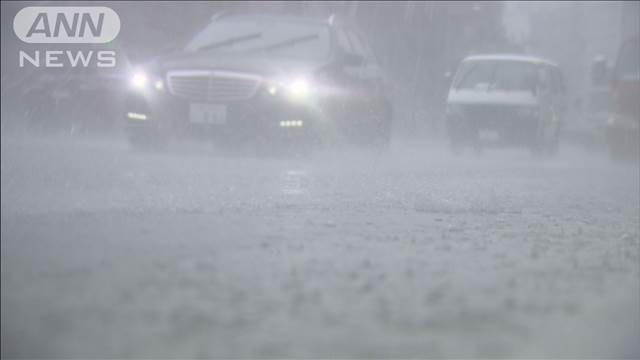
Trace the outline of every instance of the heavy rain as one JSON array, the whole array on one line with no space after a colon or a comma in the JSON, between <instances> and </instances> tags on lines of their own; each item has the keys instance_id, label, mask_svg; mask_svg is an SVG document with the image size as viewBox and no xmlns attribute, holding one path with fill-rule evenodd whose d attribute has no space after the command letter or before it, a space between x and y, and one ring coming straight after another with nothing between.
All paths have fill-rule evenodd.
<instances>
[{"instance_id":1,"label":"heavy rain","mask_svg":"<svg viewBox=\"0 0 640 360\"><path fill-rule=\"evenodd\" d=\"M197 1L5 1L1 2L1 356L11 358L640 358L640 3L613 1L530 2L508 1L355 1Z\"/></svg>"}]
</instances>

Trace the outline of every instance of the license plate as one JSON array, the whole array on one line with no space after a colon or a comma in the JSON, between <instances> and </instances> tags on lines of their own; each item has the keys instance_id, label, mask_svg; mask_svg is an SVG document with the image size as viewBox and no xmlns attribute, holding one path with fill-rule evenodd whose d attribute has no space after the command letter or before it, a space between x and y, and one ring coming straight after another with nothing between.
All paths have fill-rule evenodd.
<instances>
[{"instance_id":1,"label":"license plate","mask_svg":"<svg viewBox=\"0 0 640 360\"><path fill-rule=\"evenodd\" d=\"M479 136L480 140L489 141L495 141L499 140L500 136L500 135L498 131L486 130L482 130L479 132Z\"/></svg>"},{"instance_id":2,"label":"license plate","mask_svg":"<svg viewBox=\"0 0 640 360\"><path fill-rule=\"evenodd\" d=\"M189 115L191 123L206 124L210 124L221 125L226 123L226 119L227 115L226 106L218 104L211 104L191 103L190 106L190 115Z\"/></svg>"}]
</instances>

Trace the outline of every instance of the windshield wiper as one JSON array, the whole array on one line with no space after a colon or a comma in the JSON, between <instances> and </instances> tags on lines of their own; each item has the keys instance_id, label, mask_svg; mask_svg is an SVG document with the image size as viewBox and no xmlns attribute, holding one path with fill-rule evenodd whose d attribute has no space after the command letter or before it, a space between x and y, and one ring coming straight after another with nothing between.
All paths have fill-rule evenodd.
<instances>
[{"instance_id":1,"label":"windshield wiper","mask_svg":"<svg viewBox=\"0 0 640 360\"><path fill-rule=\"evenodd\" d=\"M300 43L309 41L314 40L319 38L318 34L311 34L292 38L279 42L257 49L259 51L267 51L274 50L279 48L291 46Z\"/></svg>"},{"instance_id":2,"label":"windshield wiper","mask_svg":"<svg viewBox=\"0 0 640 360\"><path fill-rule=\"evenodd\" d=\"M216 42L211 43L198 48L197 51L209 50L226 46L232 45L237 43L255 39L262 37L262 33L256 32L257 33L252 33L245 35L234 37L224 40Z\"/></svg>"}]
</instances>

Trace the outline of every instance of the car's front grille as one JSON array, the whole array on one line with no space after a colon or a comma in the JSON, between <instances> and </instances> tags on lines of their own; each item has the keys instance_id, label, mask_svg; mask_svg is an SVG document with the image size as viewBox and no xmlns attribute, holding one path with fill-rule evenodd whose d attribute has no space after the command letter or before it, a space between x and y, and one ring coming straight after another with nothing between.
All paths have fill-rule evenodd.
<instances>
[{"instance_id":1,"label":"car's front grille","mask_svg":"<svg viewBox=\"0 0 640 360\"><path fill-rule=\"evenodd\" d=\"M253 96L257 90L261 80L259 76L248 74L225 71L193 70L176 70L167 73L167 80L169 91L174 95L197 102L203 102L222 103L247 99Z\"/></svg>"}]
</instances>

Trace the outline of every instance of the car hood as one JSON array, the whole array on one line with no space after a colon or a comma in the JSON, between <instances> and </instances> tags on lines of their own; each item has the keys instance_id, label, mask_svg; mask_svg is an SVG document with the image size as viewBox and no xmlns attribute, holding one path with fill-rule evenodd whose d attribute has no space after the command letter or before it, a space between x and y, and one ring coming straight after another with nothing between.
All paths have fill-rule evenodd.
<instances>
[{"instance_id":1,"label":"car hood","mask_svg":"<svg viewBox=\"0 0 640 360\"><path fill-rule=\"evenodd\" d=\"M532 106L537 105L538 102L536 97L529 91L485 91L463 90L452 90L449 92L447 102L451 104L455 104L502 105L513 105Z\"/></svg>"},{"instance_id":2,"label":"car hood","mask_svg":"<svg viewBox=\"0 0 640 360\"><path fill-rule=\"evenodd\" d=\"M262 76L272 76L296 74L306 74L315 72L326 66L330 63L329 59L321 60L316 60L289 58L251 54L217 54L180 53L159 58L152 62L153 71L159 72L163 74L171 70L193 70L211 69L233 71L249 73Z\"/></svg>"}]
</instances>

